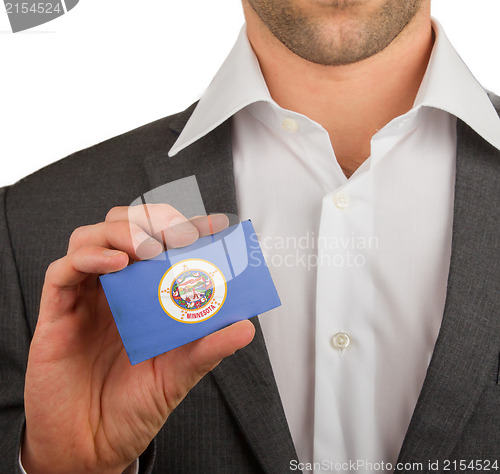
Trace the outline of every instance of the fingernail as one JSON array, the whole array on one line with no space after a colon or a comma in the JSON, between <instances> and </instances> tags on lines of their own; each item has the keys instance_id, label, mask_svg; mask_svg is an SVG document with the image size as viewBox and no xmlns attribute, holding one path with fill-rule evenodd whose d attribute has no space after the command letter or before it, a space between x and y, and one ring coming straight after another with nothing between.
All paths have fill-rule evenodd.
<instances>
[{"instance_id":1,"label":"fingernail","mask_svg":"<svg viewBox=\"0 0 500 474\"><path fill-rule=\"evenodd\" d=\"M148 234L144 232L140 232L134 235L134 237L137 243L140 244L146 243L147 244L153 244L160 243L157 241L152 237Z\"/></svg>"},{"instance_id":2,"label":"fingernail","mask_svg":"<svg viewBox=\"0 0 500 474\"><path fill-rule=\"evenodd\" d=\"M114 250L108 249L103 251L103 255L107 256L108 257L114 256L120 254L124 252L118 250Z\"/></svg>"},{"instance_id":3,"label":"fingernail","mask_svg":"<svg viewBox=\"0 0 500 474\"><path fill-rule=\"evenodd\" d=\"M176 217L170 221L170 226L173 232L181 234L192 234L197 232L197 229L193 225L193 224L184 218L180 217Z\"/></svg>"},{"instance_id":4,"label":"fingernail","mask_svg":"<svg viewBox=\"0 0 500 474\"><path fill-rule=\"evenodd\" d=\"M212 229L215 233L226 228L229 226L229 219L227 215L223 214L213 214L209 216L207 217L209 217L211 221Z\"/></svg>"}]
</instances>

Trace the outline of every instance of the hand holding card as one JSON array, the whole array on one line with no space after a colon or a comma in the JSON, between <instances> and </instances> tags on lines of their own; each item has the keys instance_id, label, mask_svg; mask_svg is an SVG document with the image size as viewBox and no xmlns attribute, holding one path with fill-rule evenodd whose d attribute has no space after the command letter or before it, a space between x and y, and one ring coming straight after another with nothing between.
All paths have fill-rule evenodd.
<instances>
[{"instance_id":1,"label":"hand holding card","mask_svg":"<svg viewBox=\"0 0 500 474\"><path fill-rule=\"evenodd\" d=\"M67 255L53 263L48 269L43 290L38 322L30 349L25 388L26 425L22 449L22 463L28 472L81 472L84 466L88 472L121 472L145 450L172 411L204 374L212 369L223 359L249 343L254 335L253 325L247 321L239 322L208 336L133 366L129 361L97 275L116 272L145 257L143 250L150 258L162 252L161 236L178 238L181 233L174 234L170 224L183 216L170 206L158 205L139 208L116 208L109 213L105 222L77 229L71 239ZM181 306L189 297L186 285L178 286ZM204 229L195 225L195 232L188 233L196 238ZM164 233L149 233L151 222L154 229L167 229ZM207 320L217 320L218 314ZM147 214L148 223L141 217Z\"/></svg>"}]
</instances>

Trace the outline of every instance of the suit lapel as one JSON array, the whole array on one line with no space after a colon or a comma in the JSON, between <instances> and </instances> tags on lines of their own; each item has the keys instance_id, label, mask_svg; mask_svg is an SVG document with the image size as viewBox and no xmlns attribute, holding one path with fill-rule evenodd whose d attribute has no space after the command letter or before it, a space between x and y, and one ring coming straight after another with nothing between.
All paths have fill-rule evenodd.
<instances>
[{"instance_id":1,"label":"suit lapel","mask_svg":"<svg viewBox=\"0 0 500 474\"><path fill-rule=\"evenodd\" d=\"M290 471L290 461L298 459L289 430L265 345L261 329L257 317L251 319L256 327L256 335L253 342L247 347L224 361L212 372L227 402L234 414L252 449L266 473L274 473L278 474Z\"/></svg>"},{"instance_id":2,"label":"suit lapel","mask_svg":"<svg viewBox=\"0 0 500 474\"><path fill-rule=\"evenodd\" d=\"M290 460L297 458L281 402L258 319L256 316L252 320L256 328L256 334L252 343L224 361L211 372L248 443L266 473L281 473L289 470ZM230 122L228 120L212 132L181 151L175 157L168 157L168 149L145 159L145 166L151 189L176 180L195 174L207 213L222 212L237 215L237 210L232 155ZM192 111L193 106L171 122L170 128L177 136L184 126Z\"/></svg>"},{"instance_id":3,"label":"suit lapel","mask_svg":"<svg viewBox=\"0 0 500 474\"><path fill-rule=\"evenodd\" d=\"M498 222L494 218L497 213L498 181L496 177L500 153L477 135L463 122L459 121L457 128L458 133L455 195L451 261L448 282L448 290L443 319L440 331L419 399L400 453L399 462L418 462L424 460L442 460L450 457L461 435L488 380L487 375L494 372L498 363L498 329L495 320L498 316L497 295L492 289L498 286L496 274L497 258L495 254Z\"/></svg>"},{"instance_id":4,"label":"suit lapel","mask_svg":"<svg viewBox=\"0 0 500 474\"><path fill-rule=\"evenodd\" d=\"M207 213L224 212L231 214L237 214L231 144L231 136L230 123L226 122L211 133L198 140L172 157L168 157L168 148L161 152L147 157L144 162L151 189L158 187L185 177L195 175ZM171 130L174 134L174 141L192 111L192 107L177 116L170 126Z\"/></svg>"}]
</instances>

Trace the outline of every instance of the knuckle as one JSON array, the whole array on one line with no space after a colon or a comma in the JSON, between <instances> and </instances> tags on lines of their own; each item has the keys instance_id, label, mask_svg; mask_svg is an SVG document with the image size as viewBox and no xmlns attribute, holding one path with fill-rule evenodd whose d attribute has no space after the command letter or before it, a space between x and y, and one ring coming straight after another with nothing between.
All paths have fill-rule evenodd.
<instances>
[{"instance_id":1,"label":"knuckle","mask_svg":"<svg viewBox=\"0 0 500 474\"><path fill-rule=\"evenodd\" d=\"M69 248L73 247L78 244L86 233L87 231L87 227L85 226L83 227L79 227L74 230L71 234L69 241Z\"/></svg>"},{"instance_id":2,"label":"knuckle","mask_svg":"<svg viewBox=\"0 0 500 474\"><path fill-rule=\"evenodd\" d=\"M114 219L117 214L120 213L123 208L123 206L116 206L112 208L111 208L106 215L105 220L105 221L109 221Z\"/></svg>"},{"instance_id":3,"label":"knuckle","mask_svg":"<svg viewBox=\"0 0 500 474\"><path fill-rule=\"evenodd\" d=\"M94 232L98 232L99 228L105 224L103 223L99 223L97 224L89 225L76 228L72 233L69 240L68 249L68 254L71 253L80 248L91 243L91 238Z\"/></svg>"},{"instance_id":4,"label":"knuckle","mask_svg":"<svg viewBox=\"0 0 500 474\"><path fill-rule=\"evenodd\" d=\"M45 282L50 282L58 272L58 266L60 265L60 261L61 259L51 262L47 268L45 275Z\"/></svg>"},{"instance_id":5,"label":"knuckle","mask_svg":"<svg viewBox=\"0 0 500 474\"><path fill-rule=\"evenodd\" d=\"M147 204L140 204L138 205L130 206L126 208L126 218L129 222L133 222L140 221L148 219L149 215L151 211Z\"/></svg>"},{"instance_id":6,"label":"knuckle","mask_svg":"<svg viewBox=\"0 0 500 474\"><path fill-rule=\"evenodd\" d=\"M175 209L172 205L165 203L157 203L153 204L146 204L145 206L149 212L157 213L161 215L162 214L167 214L176 213L178 212L176 208Z\"/></svg>"}]
</instances>

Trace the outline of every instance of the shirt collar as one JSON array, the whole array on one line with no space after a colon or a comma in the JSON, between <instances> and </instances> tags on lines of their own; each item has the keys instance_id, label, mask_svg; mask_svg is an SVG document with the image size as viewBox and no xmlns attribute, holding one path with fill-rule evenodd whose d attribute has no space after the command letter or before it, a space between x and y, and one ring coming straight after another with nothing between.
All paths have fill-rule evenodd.
<instances>
[{"instance_id":1,"label":"shirt collar","mask_svg":"<svg viewBox=\"0 0 500 474\"><path fill-rule=\"evenodd\" d=\"M486 92L469 70L451 44L440 24L433 18L433 25L436 36L435 42L428 66L413 107L426 106L443 110L457 117L468 125L493 146L500 150L500 119Z\"/></svg>"},{"instance_id":2,"label":"shirt collar","mask_svg":"<svg viewBox=\"0 0 500 474\"><path fill-rule=\"evenodd\" d=\"M414 108L429 107L441 109L455 116L465 122L487 141L500 150L500 119L486 93L464 63L447 38L440 24L433 18L433 26L436 36L435 42L428 66L414 104ZM258 61L248 40L245 25L241 31L233 48L201 99L180 135L169 152L169 156L173 156L213 130L240 110L255 102L268 102L274 104L262 75Z\"/></svg>"},{"instance_id":3,"label":"shirt collar","mask_svg":"<svg viewBox=\"0 0 500 474\"><path fill-rule=\"evenodd\" d=\"M246 29L244 25L233 48L197 105L186 125L174 145L169 152L169 156L173 156L186 147L193 143L213 130L240 110L249 105L260 101L273 102L262 74L257 58L254 53L246 34Z\"/></svg>"}]
</instances>

